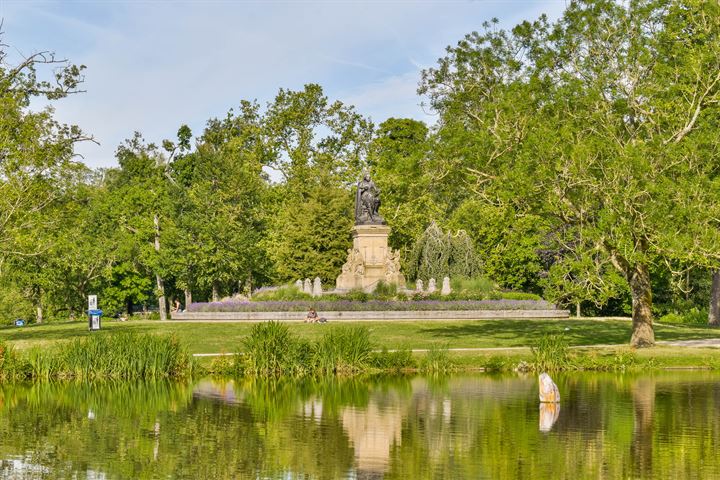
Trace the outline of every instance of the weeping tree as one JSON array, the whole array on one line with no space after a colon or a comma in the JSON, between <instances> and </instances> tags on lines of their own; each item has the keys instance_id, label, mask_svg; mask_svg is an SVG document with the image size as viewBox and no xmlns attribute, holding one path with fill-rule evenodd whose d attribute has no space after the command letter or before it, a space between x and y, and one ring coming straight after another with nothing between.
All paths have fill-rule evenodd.
<instances>
[{"instance_id":1,"label":"weeping tree","mask_svg":"<svg viewBox=\"0 0 720 480\"><path fill-rule=\"evenodd\" d=\"M475 250L472 240L465 231L460 230L455 233L443 231L434 221L415 242L408 261L406 270L410 278L416 279L421 278L427 279L431 278L440 279L446 276L451 277L465 277L470 278L480 273L480 262Z\"/></svg>"}]
</instances>

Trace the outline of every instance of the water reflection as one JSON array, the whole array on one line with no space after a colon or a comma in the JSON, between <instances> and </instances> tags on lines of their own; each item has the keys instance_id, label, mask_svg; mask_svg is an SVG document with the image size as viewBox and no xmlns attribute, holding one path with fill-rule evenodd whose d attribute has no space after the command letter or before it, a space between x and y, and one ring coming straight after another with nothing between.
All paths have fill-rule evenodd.
<instances>
[{"instance_id":1,"label":"water reflection","mask_svg":"<svg viewBox=\"0 0 720 480\"><path fill-rule=\"evenodd\" d=\"M560 414L560 403L546 403L544 402L539 404L539 431L544 432L549 432L557 421Z\"/></svg>"},{"instance_id":2,"label":"water reflection","mask_svg":"<svg viewBox=\"0 0 720 480\"><path fill-rule=\"evenodd\" d=\"M106 478L454 478L720 478L720 461L715 453L720 446L720 376L705 372L648 376L572 374L555 378L563 394L562 411L555 403L538 406L536 377L480 376L275 380L240 379L204 380L196 384L48 384L0 386L0 477Z\"/></svg>"}]
</instances>

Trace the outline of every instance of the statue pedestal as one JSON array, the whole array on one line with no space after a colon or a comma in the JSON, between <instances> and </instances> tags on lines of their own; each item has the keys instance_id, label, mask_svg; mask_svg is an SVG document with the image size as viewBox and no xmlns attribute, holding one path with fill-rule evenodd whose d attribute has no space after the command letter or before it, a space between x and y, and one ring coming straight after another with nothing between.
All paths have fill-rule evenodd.
<instances>
[{"instance_id":1,"label":"statue pedestal","mask_svg":"<svg viewBox=\"0 0 720 480\"><path fill-rule=\"evenodd\" d=\"M336 289L340 291L346 291L354 289L360 289L372 292L380 281L397 285L399 289L405 288L405 277L400 273L399 252L391 250L388 246L388 239L391 229L385 225L357 225L352 228L353 242L353 248L348 251L348 258L343 266L342 273L336 280Z\"/></svg>"}]
</instances>

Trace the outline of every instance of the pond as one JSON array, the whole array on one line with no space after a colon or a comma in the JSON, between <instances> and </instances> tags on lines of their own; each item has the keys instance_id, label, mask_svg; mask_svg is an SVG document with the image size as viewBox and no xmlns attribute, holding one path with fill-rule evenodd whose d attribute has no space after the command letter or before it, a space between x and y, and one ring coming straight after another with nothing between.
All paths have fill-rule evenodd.
<instances>
[{"instance_id":1,"label":"pond","mask_svg":"<svg viewBox=\"0 0 720 480\"><path fill-rule=\"evenodd\" d=\"M650 375L569 373L556 378L563 398L559 409L540 409L537 396L537 378L533 375L458 375L443 377L396 377L307 380L204 379L193 384L162 383L138 384L131 383L3 385L0 389L0 478L305 478L314 479L445 478L449 479L562 478L720 478L720 374L705 372L664 372Z\"/></svg>"}]
</instances>

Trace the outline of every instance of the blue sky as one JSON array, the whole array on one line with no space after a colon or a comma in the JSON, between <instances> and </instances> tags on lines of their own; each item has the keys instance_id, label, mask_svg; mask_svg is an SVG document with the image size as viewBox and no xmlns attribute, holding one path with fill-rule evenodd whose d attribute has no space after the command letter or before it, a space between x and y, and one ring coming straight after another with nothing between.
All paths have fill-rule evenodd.
<instances>
[{"instance_id":1,"label":"blue sky","mask_svg":"<svg viewBox=\"0 0 720 480\"><path fill-rule=\"evenodd\" d=\"M305 83L319 83L329 97L355 106L360 113L379 123L390 116L418 118L432 125L434 117L422 109L416 91L421 69L432 67L448 45L453 45L469 32L480 29L482 22L497 16L503 27L511 27L523 19L534 19L543 12L555 19L565 7L565 0L527 1L512 0L500 1L401 1L237 1L225 0L191 1L109 0L79 1L0 0L0 15L3 19L4 40L15 59L41 50L51 50L77 64L86 64L85 93L55 103L57 119L78 125L97 138L101 145L83 144L77 150L91 167L116 165L113 152L123 140L139 130L148 141L160 142L164 138L173 138L178 126L186 122L198 135L209 118L221 116L243 99L269 102L280 88L300 89Z\"/></svg>"}]
</instances>

